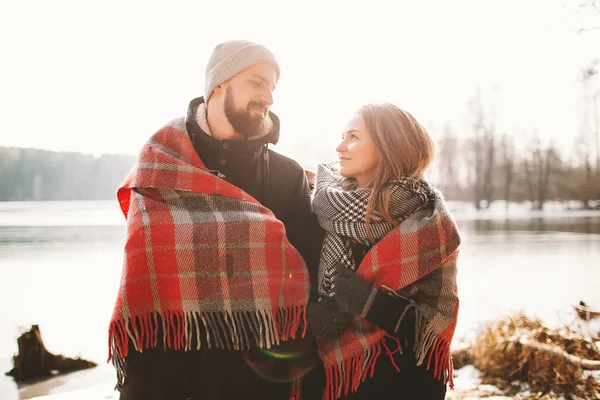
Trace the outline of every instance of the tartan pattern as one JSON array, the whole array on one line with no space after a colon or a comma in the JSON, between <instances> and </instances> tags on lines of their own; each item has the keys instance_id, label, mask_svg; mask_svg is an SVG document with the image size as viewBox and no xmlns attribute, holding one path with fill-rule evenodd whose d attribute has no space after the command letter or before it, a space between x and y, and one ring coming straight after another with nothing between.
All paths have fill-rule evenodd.
<instances>
[{"instance_id":1,"label":"tartan pattern","mask_svg":"<svg viewBox=\"0 0 600 400\"><path fill-rule=\"evenodd\" d=\"M117 196L127 222L127 237L121 282L109 330L109 359L115 364L121 384L125 375L123 358L127 356L129 341L138 351L158 345L158 314L162 320L163 347L186 351L203 346L234 350L247 349L253 344L266 348L295 337L304 316L309 293L308 271L299 253L287 240L284 225L267 209L243 191L207 171L195 151L187 135L184 118L170 122L149 139L141 151L136 164L118 191Z\"/></svg>"},{"instance_id":2,"label":"tartan pattern","mask_svg":"<svg viewBox=\"0 0 600 400\"><path fill-rule=\"evenodd\" d=\"M390 290L415 301L416 326L414 350L418 365L425 363L427 368L433 371L435 377L452 385L452 363L450 346L456 325L459 305L456 282L458 249L461 239L456 223L450 214L440 192L431 187L431 206L415 212L391 230L371 248L355 272L367 282L380 290ZM376 360L384 350L394 364L392 355L401 349L399 340L357 315L347 329L336 339L318 338L319 355L325 365L327 384L323 398L327 400L333 400L358 390L360 383L373 376ZM320 196L318 185L323 182L318 179L315 197ZM322 219L321 209L313 206L316 212ZM324 216L331 220L330 214Z\"/></svg>"},{"instance_id":3,"label":"tartan pattern","mask_svg":"<svg viewBox=\"0 0 600 400\"><path fill-rule=\"evenodd\" d=\"M316 177L316 185L312 204L313 210L317 216L320 224L326 231L319 266L319 299L324 300L331 300L335 295L335 288L334 279L337 274L336 266L341 263L353 271L357 270L351 248L353 242L371 245L382 238L393 229L394 225L386 220L380 213L375 210L371 213L370 226L371 233L375 242L368 237L366 227L366 209L370 194L370 190L362 190L346 191L339 187L340 178L337 174L336 163L318 165ZM400 222L415 212L429 205L434 195L428 183L423 180L397 179L390 183L390 215L395 221Z\"/></svg>"}]
</instances>

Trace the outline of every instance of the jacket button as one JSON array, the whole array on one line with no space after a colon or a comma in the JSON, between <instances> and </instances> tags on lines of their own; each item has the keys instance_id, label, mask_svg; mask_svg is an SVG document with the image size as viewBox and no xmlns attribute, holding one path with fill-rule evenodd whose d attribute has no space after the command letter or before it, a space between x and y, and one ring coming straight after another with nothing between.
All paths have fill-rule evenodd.
<instances>
[{"instance_id":1,"label":"jacket button","mask_svg":"<svg viewBox=\"0 0 600 400\"><path fill-rule=\"evenodd\" d=\"M220 161L220 165L225 166L227 163L226 159L221 159Z\"/></svg>"},{"instance_id":2,"label":"jacket button","mask_svg":"<svg viewBox=\"0 0 600 400\"><path fill-rule=\"evenodd\" d=\"M224 142L222 146L224 149L228 149L229 148L229 144L226 142L225 143Z\"/></svg>"}]
</instances>

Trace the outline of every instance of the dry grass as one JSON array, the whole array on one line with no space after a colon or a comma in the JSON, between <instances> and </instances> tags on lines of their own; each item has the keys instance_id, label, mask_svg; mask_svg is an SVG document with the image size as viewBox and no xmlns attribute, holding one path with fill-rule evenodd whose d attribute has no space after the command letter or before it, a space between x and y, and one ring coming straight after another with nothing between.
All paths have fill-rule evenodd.
<instances>
[{"instance_id":1,"label":"dry grass","mask_svg":"<svg viewBox=\"0 0 600 400\"><path fill-rule=\"evenodd\" d=\"M545 399L556 398L556 394L561 394L567 399L581 398L590 399L600 398L600 383L592 377L586 378L580 363L565 356L564 351L581 359L600 360L600 350L590 338L586 338L567 327L551 331L538 320L532 320L523 315L517 315L492 324L481 330L475 342L465 350L461 350L453 354L456 366L472 364L482 373L483 383L493 384L509 394L515 394L521 387L521 383L527 382L535 395L531 399ZM550 351L550 347L557 351Z\"/></svg>"}]
</instances>

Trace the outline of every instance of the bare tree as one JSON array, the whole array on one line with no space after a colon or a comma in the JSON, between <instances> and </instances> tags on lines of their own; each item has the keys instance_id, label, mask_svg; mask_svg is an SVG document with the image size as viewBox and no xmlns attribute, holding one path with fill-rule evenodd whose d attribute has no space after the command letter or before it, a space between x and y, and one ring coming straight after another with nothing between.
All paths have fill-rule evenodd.
<instances>
[{"instance_id":1,"label":"bare tree","mask_svg":"<svg viewBox=\"0 0 600 400\"><path fill-rule=\"evenodd\" d=\"M532 161L526 158L523 162L528 191L529 199L532 203L532 207L535 208L535 194L534 181L532 168Z\"/></svg>"},{"instance_id":2,"label":"bare tree","mask_svg":"<svg viewBox=\"0 0 600 400\"><path fill-rule=\"evenodd\" d=\"M600 20L600 1L596 0L587 0L580 3L576 13L587 16L595 16L594 20L596 21ZM583 33L591 31L600 30L600 21L598 22L590 22L581 27L578 32Z\"/></svg>"},{"instance_id":3,"label":"bare tree","mask_svg":"<svg viewBox=\"0 0 600 400\"><path fill-rule=\"evenodd\" d=\"M485 208L489 208L493 200L494 189L493 180L495 156L496 149L495 144L495 113L493 111L486 115L481 97L481 91L478 87L475 97L470 100L469 105L473 119L472 124L473 133L471 139L468 144L471 151L470 164L470 173L472 180L474 205L476 209L481 209L483 200L485 200Z\"/></svg>"},{"instance_id":4,"label":"bare tree","mask_svg":"<svg viewBox=\"0 0 600 400\"><path fill-rule=\"evenodd\" d=\"M486 202L487 207L489 208L493 200L494 190L495 157L496 151L494 129L494 124L491 124L485 131L484 141L485 169L482 191L483 197Z\"/></svg>"},{"instance_id":5,"label":"bare tree","mask_svg":"<svg viewBox=\"0 0 600 400\"><path fill-rule=\"evenodd\" d=\"M460 143L458 138L447 123L444 128L444 132L439 154L439 163L440 189L445 193L451 196L460 189L459 175L460 173L460 160L461 156L460 151Z\"/></svg>"},{"instance_id":6,"label":"bare tree","mask_svg":"<svg viewBox=\"0 0 600 400\"><path fill-rule=\"evenodd\" d=\"M598 103L599 90L597 85L598 67L600 63L600 59L596 59L589 64L583 71L582 76L582 80L584 95L584 116L582 129L579 141L579 153L582 157L584 168L584 177L582 191L582 200L586 209L591 207L590 201L593 197L600 198L600 129ZM595 157L595 166L593 167L594 161Z\"/></svg>"},{"instance_id":7,"label":"bare tree","mask_svg":"<svg viewBox=\"0 0 600 400\"><path fill-rule=\"evenodd\" d=\"M530 151L529 156L525 158L524 163L525 175L528 188L529 197L532 204L532 208L542 210L548 198L551 176L556 173L560 164L560 159L557 152L551 142L545 149L540 139L536 132L530 146Z\"/></svg>"},{"instance_id":8,"label":"bare tree","mask_svg":"<svg viewBox=\"0 0 600 400\"><path fill-rule=\"evenodd\" d=\"M484 125L484 118L483 107L481 103L481 93L480 88L477 88L475 99L471 99L470 106L473 117L473 132L471 144L472 144L472 158L471 167L473 182L473 198L475 209L481 209L482 192L481 188L483 165L482 141Z\"/></svg>"},{"instance_id":9,"label":"bare tree","mask_svg":"<svg viewBox=\"0 0 600 400\"><path fill-rule=\"evenodd\" d=\"M590 122L592 133L595 139L595 178L594 183L596 190L593 195L596 199L600 199L600 115L599 117L600 111L598 105L598 99L600 96L600 90L598 82L600 59L596 59L591 64L584 76L584 80L590 88L590 95L588 100L592 117Z\"/></svg>"},{"instance_id":10,"label":"bare tree","mask_svg":"<svg viewBox=\"0 0 600 400\"><path fill-rule=\"evenodd\" d=\"M592 171L592 162L594 156L584 152L589 157L584 160L585 181L584 179L583 197L584 207L590 207L589 196L600 199L600 128L598 104L598 97L600 94L600 88L598 84L597 79L599 73L598 68L600 64L600 58L595 58L583 71L583 82L585 94L585 107L586 111L585 118L585 129L588 130L589 137L584 139L591 148L593 136L595 144L595 172ZM581 0L576 13L581 17L579 33L583 33L600 30L600 0Z\"/></svg>"},{"instance_id":11,"label":"bare tree","mask_svg":"<svg viewBox=\"0 0 600 400\"><path fill-rule=\"evenodd\" d=\"M506 203L506 210L509 210L509 203L511 199L511 188L514 176L514 168L516 153L513 138L508 136L509 135L503 133L500 146L502 161L502 169L504 178L503 183L504 185L503 196Z\"/></svg>"},{"instance_id":12,"label":"bare tree","mask_svg":"<svg viewBox=\"0 0 600 400\"><path fill-rule=\"evenodd\" d=\"M572 163L574 166L574 173L572 178L575 182L576 190L579 194L579 198L582 203L584 208L588 209L591 208L592 192L592 186L593 178L592 173L591 148L589 145L589 137L583 129L580 134L576 139Z\"/></svg>"}]
</instances>

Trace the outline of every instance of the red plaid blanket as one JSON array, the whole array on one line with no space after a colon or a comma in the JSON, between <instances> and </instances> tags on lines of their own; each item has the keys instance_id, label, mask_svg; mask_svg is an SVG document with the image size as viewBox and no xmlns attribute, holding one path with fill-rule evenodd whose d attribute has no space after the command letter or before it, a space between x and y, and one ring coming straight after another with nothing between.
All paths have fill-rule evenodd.
<instances>
[{"instance_id":1,"label":"red plaid blanket","mask_svg":"<svg viewBox=\"0 0 600 400\"><path fill-rule=\"evenodd\" d=\"M204 345L237 350L246 349L252 344L267 348L295 336L305 315L305 307L309 293L308 273L300 254L287 240L284 225L267 209L243 191L210 173L199 159L186 133L185 122L183 117L168 124L151 137L142 149L136 164L118 191L118 200L127 221L127 236L121 282L109 330L109 354L122 380L124 372L123 358L127 356L129 340L139 352L158 345L159 320L163 333L163 347L186 351Z\"/></svg>"},{"instance_id":2,"label":"red plaid blanket","mask_svg":"<svg viewBox=\"0 0 600 400\"><path fill-rule=\"evenodd\" d=\"M460 240L459 231L440 194L436 192L434 209L418 211L392 230L367 253L356 272L367 282L381 290L400 293L404 296L415 300L416 325L415 352L418 364L426 363L427 368L434 370L434 376L452 385L452 363L450 347L456 324L459 304L456 285L456 265ZM397 339L358 315L338 339L318 338L319 354L325 365L327 384L323 399L332 400L358 390L360 383L373 376L376 361L384 350L395 365L392 355L401 349Z\"/></svg>"}]
</instances>

